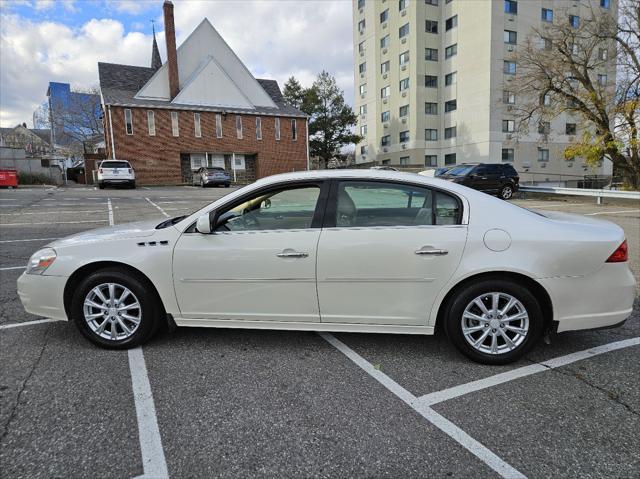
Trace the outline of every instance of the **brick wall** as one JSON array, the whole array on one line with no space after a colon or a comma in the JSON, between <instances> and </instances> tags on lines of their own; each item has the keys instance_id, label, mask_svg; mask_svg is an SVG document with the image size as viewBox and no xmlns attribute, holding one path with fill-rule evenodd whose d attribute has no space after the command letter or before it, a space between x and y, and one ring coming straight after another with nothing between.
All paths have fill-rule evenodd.
<instances>
[{"instance_id":1,"label":"brick wall","mask_svg":"<svg viewBox=\"0 0 640 479\"><path fill-rule=\"evenodd\" d=\"M255 177L259 178L279 173L306 170L307 166L306 133L306 119L297 118L297 141L292 140L291 118L280 118L281 141L275 140L275 117L262 116L262 140L256 140L256 123L254 115L242 115L243 129L243 139L238 139L236 132L236 115L231 113L223 117L223 138L216 138L215 119L215 112L200 112L202 137L195 138L194 111L178 111L179 121L179 137L172 137L171 118L171 109L154 109L156 136L148 136L147 109L141 108L131 108L133 120L133 136L125 133L124 107L111 107L111 111L116 158L130 161L136 172L137 181L142 184L179 184L182 180L180 161L180 153L232 153L250 155L255 155ZM107 146L107 157L111 158L111 139L108 127L108 116L105 115L105 138Z\"/></svg>"}]
</instances>

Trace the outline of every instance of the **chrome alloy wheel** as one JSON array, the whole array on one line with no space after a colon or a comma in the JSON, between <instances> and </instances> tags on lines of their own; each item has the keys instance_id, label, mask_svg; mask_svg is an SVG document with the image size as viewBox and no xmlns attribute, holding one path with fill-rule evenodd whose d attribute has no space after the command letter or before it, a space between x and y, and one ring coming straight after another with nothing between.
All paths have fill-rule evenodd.
<instances>
[{"instance_id":1,"label":"chrome alloy wheel","mask_svg":"<svg viewBox=\"0 0 640 479\"><path fill-rule=\"evenodd\" d=\"M105 339L114 341L126 339L136 331L140 324L142 317L141 305L133 292L124 286L116 283L105 283L96 286L90 290L85 298L83 308L84 318L91 330L97 335Z\"/></svg>"},{"instance_id":2,"label":"chrome alloy wheel","mask_svg":"<svg viewBox=\"0 0 640 479\"><path fill-rule=\"evenodd\" d=\"M513 195L513 188L510 186L505 186L502 191L502 198L505 199L511 199L511 198Z\"/></svg>"},{"instance_id":3,"label":"chrome alloy wheel","mask_svg":"<svg viewBox=\"0 0 640 479\"><path fill-rule=\"evenodd\" d=\"M506 293L498 292L490 292L477 297L466 306L461 321L462 332L466 341L475 349L483 353L495 355L504 354L513 350L523 343L529 331L529 316L523 304L516 298Z\"/></svg>"}]
</instances>

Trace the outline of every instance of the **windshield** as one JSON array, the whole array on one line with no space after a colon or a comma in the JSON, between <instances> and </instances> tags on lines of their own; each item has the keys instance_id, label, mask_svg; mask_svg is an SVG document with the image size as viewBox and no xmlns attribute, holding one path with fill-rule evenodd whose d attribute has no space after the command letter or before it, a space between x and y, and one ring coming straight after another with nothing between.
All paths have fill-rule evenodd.
<instances>
[{"instance_id":1,"label":"windshield","mask_svg":"<svg viewBox=\"0 0 640 479\"><path fill-rule=\"evenodd\" d=\"M130 168L130 166L128 162L124 161L103 161L100 166L100 168Z\"/></svg>"},{"instance_id":2,"label":"windshield","mask_svg":"<svg viewBox=\"0 0 640 479\"><path fill-rule=\"evenodd\" d=\"M444 173L444 174L454 176L464 176L470 172L474 167L474 165L463 165L452 168Z\"/></svg>"}]
</instances>

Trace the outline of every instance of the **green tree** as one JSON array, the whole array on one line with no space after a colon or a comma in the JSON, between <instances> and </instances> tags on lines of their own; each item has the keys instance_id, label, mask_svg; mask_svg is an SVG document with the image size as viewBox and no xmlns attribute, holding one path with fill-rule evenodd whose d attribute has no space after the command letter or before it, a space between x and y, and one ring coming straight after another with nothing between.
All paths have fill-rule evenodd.
<instances>
[{"instance_id":1,"label":"green tree","mask_svg":"<svg viewBox=\"0 0 640 479\"><path fill-rule=\"evenodd\" d=\"M294 76L291 76L284 85L283 94L284 99L287 104L296 108L299 109L301 108L304 100L305 90Z\"/></svg>"},{"instance_id":2,"label":"green tree","mask_svg":"<svg viewBox=\"0 0 640 479\"><path fill-rule=\"evenodd\" d=\"M301 110L309 116L309 143L310 155L319 159L320 166L326 168L329 160L338 154L345 145L360 142L360 137L352 132L357 120L357 118L351 107L345 103L344 93L337 85L335 78L324 70L318 76L313 85L304 92L304 99L302 103Z\"/></svg>"}]
</instances>

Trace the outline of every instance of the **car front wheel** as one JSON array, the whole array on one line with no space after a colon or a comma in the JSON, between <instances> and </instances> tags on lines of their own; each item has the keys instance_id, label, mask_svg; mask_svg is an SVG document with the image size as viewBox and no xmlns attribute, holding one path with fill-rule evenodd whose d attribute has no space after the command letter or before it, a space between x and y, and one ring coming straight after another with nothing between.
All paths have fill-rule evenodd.
<instances>
[{"instance_id":1,"label":"car front wheel","mask_svg":"<svg viewBox=\"0 0 640 479\"><path fill-rule=\"evenodd\" d=\"M151 338L159 323L159 313L160 309L156 303L155 296L148 285L134 276L118 269L107 269L92 273L79 284L73 297L71 310L72 318L81 333L96 345L110 349L125 349L137 346Z\"/></svg>"},{"instance_id":2,"label":"car front wheel","mask_svg":"<svg viewBox=\"0 0 640 479\"><path fill-rule=\"evenodd\" d=\"M468 285L453 299L448 310L445 327L448 337L457 349L471 359L480 363L498 365L510 363L520 358L534 345L541 335L543 327L543 315L538 302L533 294L527 289L518 283L496 279Z\"/></svg>"},{"instance_id":3,"label":"car front wheel","mask_svg":"<svg viewBox=\"0 0 640 479\"><path fill-rule=\"evenodd\" d=\"M504 185L501 189L499 195L503 200L508 200L512 198L513 197L514 189L512 185Z\"/></svg>"}]
</instances>

